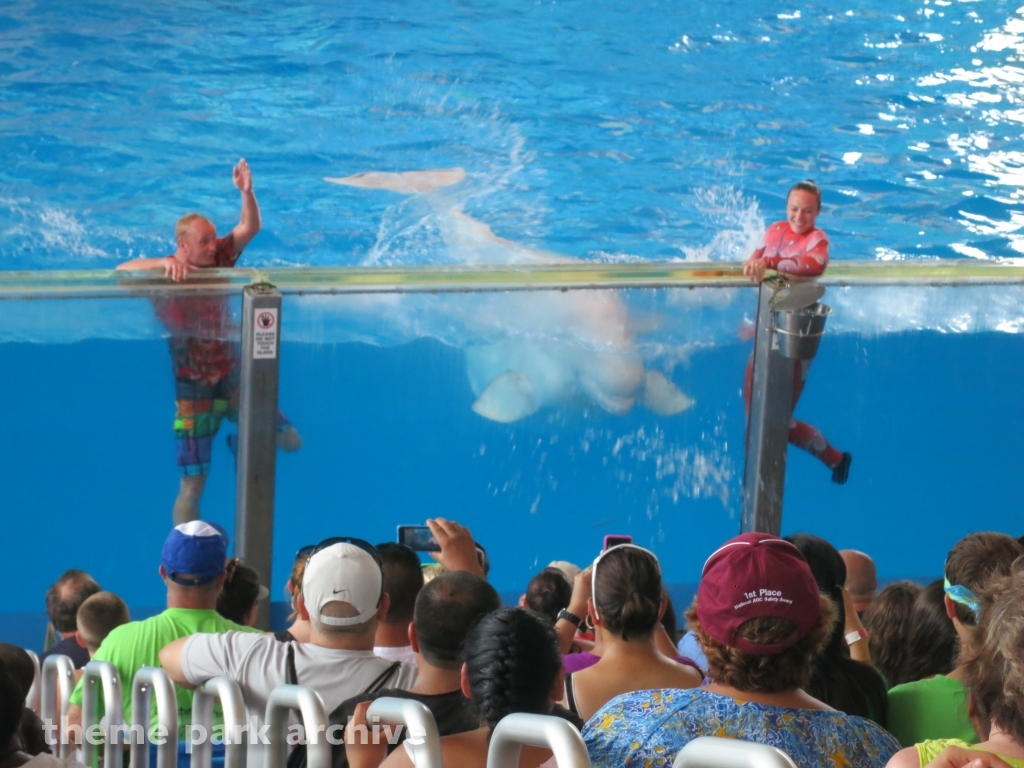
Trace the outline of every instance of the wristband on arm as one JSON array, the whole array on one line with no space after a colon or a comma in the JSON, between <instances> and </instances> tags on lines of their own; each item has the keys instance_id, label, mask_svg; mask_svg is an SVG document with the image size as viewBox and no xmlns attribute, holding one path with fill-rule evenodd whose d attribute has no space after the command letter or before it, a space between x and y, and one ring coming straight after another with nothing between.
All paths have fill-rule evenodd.
<instances>
[{"instance_id":1,"label":"wristband on arm","mask_svg":"<svg viewBox=\"0 0 1024 768\"><path fill-rule=\"evenodd\" d=\"M867 632L864 628L859 628L844 635L845 639L848 645L852 646L853 644L862 640L866 640L869 636Z\"/></svg>"}]
</instances>

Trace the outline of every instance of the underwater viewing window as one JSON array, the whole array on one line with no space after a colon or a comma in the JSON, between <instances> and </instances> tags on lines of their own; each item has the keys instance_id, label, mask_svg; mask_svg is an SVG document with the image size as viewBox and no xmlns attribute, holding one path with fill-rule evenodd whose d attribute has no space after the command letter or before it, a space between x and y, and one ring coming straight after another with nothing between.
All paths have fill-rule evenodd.
<instances>
[{"instance_id":1,"label":"underwater viewing window","mask_svg":"<svg viewBox=\"0 0 1024 768\"><path fill-rule=\"evenodd\" d=\"M758 293L735 264L681 262L624 264L587 263L524 268L275 268L210 271L179 285L148 275L104 271L0 272L0 346L5 372L0 385L8 437L0 448L11 537L26 541L40 523L38 511L73 508L78 525L50 529L51 545L94 574L110 568L150 571L180 489L181 393L175 389L172 308L177 301L228 303L212 327L177 330L215 343L238 343L240 294L245 285L271 283L281 292L280 415L301 440L277 455L273 574L275 599L298 547L334 534L393 541L396 526L439 516L460 520L488 548L495 586L510 593L551 560L590 561L606 534L628 534L657 553L672 587L695 583L707 552L739 529L746 424L742 390ZM895 556L901 541L914 539L928 552L961 531L1007 524L1007 511L1019 507L1016 479L1024 412L1011 392L1024 350L1024 264L1017 262L834 262L821 282L832 313L794 414L854 459L845 486L833 483L819 456L789 450L783 532L808 529L839 543L866 523L879 529L878 557ZM211 442L201 516L232 528L234 519L234 427L225 411ZM902 551L906 576L932 576L940 566ZM133 604L157 604L153 583L125 595ZM26 565L42 580L50 562Z\"/></svg>"}]
</instances>

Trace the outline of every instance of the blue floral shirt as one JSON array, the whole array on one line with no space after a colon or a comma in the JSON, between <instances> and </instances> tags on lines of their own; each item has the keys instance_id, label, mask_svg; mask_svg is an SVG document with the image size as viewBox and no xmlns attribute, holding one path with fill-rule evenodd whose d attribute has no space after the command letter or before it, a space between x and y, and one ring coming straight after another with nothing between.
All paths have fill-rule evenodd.
<instances>
[{"instance_id":1,"label":"blue floral shirt","mask_svg":"<svg viewBox=\"0 0 1024 768\"><path fill-rule=\"evenodd\" d=\"M697 689L663 689L633 692L612 699L588 721L582 733L594 768L668 768L679 750L691 740L700 736L735 738L774 746L787 753L799 768L882 768L900 748L898 742L881 727L863 718L832 711L776 707L747 702Z\"/></svg>"}]
</instances>

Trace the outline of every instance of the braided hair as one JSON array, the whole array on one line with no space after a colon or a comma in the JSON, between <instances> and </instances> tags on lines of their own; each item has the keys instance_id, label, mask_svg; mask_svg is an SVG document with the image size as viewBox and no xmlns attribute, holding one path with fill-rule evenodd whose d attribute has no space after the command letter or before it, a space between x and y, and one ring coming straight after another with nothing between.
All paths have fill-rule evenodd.
<instances>
[{"instance_id":1,"label":"braided hair","mask_svg":"<svg viewBox=\"0 0 1024 768\"><path fill-rule=\"evenodd\" d=\"M465 647L466 671L473 701L484 723L492 729L508 714L519 712L547 715L551 710L550 693L562 663L557 636L549 620L537 613L518 607L504 607L485 616L469 635Z\"/></svg>"}]
</instances>

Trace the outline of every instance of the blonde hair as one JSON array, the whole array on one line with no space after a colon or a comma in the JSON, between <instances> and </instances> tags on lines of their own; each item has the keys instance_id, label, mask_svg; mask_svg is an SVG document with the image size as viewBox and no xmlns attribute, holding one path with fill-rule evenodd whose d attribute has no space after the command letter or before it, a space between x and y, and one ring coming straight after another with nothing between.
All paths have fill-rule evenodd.
<instances>
[{"instance_id":1,"label":"blonde hair","mask_svg":"<svg viewBox=\"0 0 1024 768\"><path fill-rule=\"evenodd\" d=\"M198 213L193 212L187 214L179 219L176 224L175 231L176 242L183 240L191 225L196 221L204 221L211 224L206 217Z\"/></svg>"},{"instance_id":2,"label":"blonde hair","mask_svg":"<svg viewBox=\"0 0 1024 768\"><path fill-rule=\"evenodd\" d=\"M445 568L439 563L433 563L422 566L423 574L424 584L428 583L433 579L446 572Z\"/></svg>"}]
</instances>

